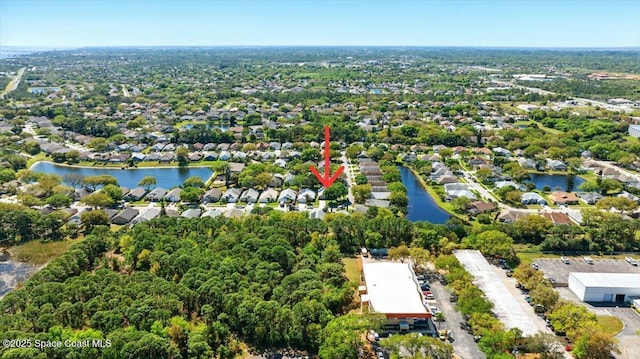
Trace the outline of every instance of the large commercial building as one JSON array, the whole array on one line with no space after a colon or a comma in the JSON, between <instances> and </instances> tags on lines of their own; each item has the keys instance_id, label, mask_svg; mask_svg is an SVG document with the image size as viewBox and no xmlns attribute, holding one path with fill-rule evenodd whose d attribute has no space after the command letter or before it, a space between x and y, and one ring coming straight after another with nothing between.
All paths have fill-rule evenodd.
<instances>
[{"instance_id":1,"label":"large commercial building","mask_svg":"<svg viewBox=\"0 0 640 359\"><path fill-rule=\"evenodd\" d=\"M569 274L568 283L569 289L581 300L587 302L623 302L629 300L633 297L640 297L640 273L595 273L573 272Z\"/></svg>"},{"instance_id":2,"label":"large commercial building","mask_svg":"<svg viewBox=\"0 0 640 359\"><path fill-rule=\"evenodd\" d=\"M422 324L426 324L433 315L424 305L422 293L412 269L408 263L386 262L371 262L363 261L363 268L365 287L361 294L361 303L367 303L371 312L384 314L388 318L384 328L404 331L415 329Z\"/></svg>"}]
</instances>

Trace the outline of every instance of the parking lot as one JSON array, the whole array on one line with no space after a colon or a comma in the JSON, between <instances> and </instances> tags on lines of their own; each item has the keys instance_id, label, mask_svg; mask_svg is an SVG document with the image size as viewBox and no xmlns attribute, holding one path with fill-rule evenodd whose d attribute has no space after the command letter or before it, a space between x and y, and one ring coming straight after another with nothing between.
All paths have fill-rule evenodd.
<instances>
[{"instance_id":1,"label":"parking lot","mask_svg":"<svg viewBox=\"0 0 640 359\"><path fill-rule=\"evenodd\" d=\"M479 349L477 345L474 341L472 335L460 327L460 323L464 322L462 314L454 310L455 303L449 301L450 294L442 284L436 281L431 281L431 289L436 299L435 304L442 312L445 317L445 322L436 322L436 327L440 329L446 329L451 331L450 334L454 351L461 359L482 359L486 357Z\"/></svg>"},{"instance_id":2,"label":"parking lot","mask_svg":"<svg viewBox=\"0 0 640 359\"><path fill-rule=\"evenodd\" d=\"M592 256L593 264L589 264L584 260L582 256L576 257L565 256L568 260L567 264L563 263L559 258L541 258L533 261L538 265L539 269L545 273L549 278L553 278L557 284L568 284L569 273L574 272L592 272L615 273L640 273L640 267L633 266L622 259L597 259Z\"/></svg>"},{"instance_id":3,"label":"parking lot","mask_svg":"<svg viewBox=\"0 0 640 359\"><path fill-rule=\"evenodd\" d=\"M454 254L467 271L474 276L474 283L484 292L486 296L494 305L493 311L497 316L500 321L504 323L506 328L517 328L521 329L524 335L532 335L538 332L550 332L543 319L538 316L534 313L533 307L526 302L525 298L515 286L515 279L507 277L503 270L489 263L479 251L473 250L458 250Z\"/></svg>"}]
</instances>

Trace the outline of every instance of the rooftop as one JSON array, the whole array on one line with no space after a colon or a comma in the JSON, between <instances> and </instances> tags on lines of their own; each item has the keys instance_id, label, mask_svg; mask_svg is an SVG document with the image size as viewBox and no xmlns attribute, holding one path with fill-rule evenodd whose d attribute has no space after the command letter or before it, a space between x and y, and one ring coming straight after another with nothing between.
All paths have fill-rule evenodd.
<instances>
[{"instance_id":1,"label":"rooftop","mask_svg":"<svg viewBox=\"0 0 640 359\"><path fill-rule=\"evenodd\" d=\"M569 278L574 278L579 282L586 287L597 287L620 288L640 288L640 273L597 273L573 272L569 274Z\"/></svg>"},{"instance_id":2,"label":"rooftop","mask_svg":"<svg viewBox=\"0 0 640 359\"><path fill-rule=\"evenodd\" d=\"M363 262L363 269L367 290L367 294L371 307L375 312L387 314L420 314L425 315L429 313L423 304L422 297L412 271L408 263L386 262Z\"/></svg>"}]
</instances>

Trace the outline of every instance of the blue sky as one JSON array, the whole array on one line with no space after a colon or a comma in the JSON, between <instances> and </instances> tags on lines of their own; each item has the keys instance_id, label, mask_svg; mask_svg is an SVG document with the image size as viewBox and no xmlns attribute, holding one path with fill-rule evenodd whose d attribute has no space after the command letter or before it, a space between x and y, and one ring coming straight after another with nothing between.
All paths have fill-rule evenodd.
<instances>
[{"instance_id":1,"label":"blue sky","mask_svg":"<svg viewBox=\"0 0 640 359\"><path fill-rule=\"evenodd\" d=\"M390 1L380 0L340 1L290 0L286 1L252 0L221 1L103 0L0 0L0 46L78 47L83 46L174 46L213 45L234 46L257 45L333 45L463 46L512 47L640 47L640 0L622 0L506 0Z\"/></svg>"}]
</instances>

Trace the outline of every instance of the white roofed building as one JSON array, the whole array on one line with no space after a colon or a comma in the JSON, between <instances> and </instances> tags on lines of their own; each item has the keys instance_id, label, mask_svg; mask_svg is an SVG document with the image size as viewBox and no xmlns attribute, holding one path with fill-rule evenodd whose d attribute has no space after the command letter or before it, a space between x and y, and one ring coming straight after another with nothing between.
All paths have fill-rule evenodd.
<instances>
[{"instance_id":1,"label":"white roofed building","mask_svg":"<svg viewBox=\"0 0 640 359\"><path fill-rule=\"evenodd\" d=\"M410 264L394 262L371 262L363 261L363 269L366 291L361 296L361 303L367 303L371 312L384 314L387 319L383 329L406 331L414 329L419 325L431 328L428 324L432 314L423 303L423 296Z\"/></svg>"},{"instance_id":2,"label":"white roofed building","mask_svg":"<svg viewBox=\"0 0 640 359\"><path fill-rule=\"evenodd\" d=\"M569 274L568 283L569 289L581 300L585 302L624 302L629 300L633 297L640 297L640 273L595 273L573 272Z\"/></svg>"}]
</instances>

